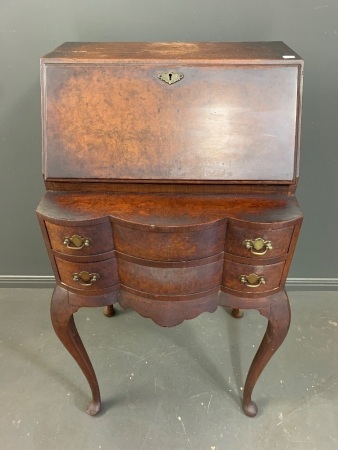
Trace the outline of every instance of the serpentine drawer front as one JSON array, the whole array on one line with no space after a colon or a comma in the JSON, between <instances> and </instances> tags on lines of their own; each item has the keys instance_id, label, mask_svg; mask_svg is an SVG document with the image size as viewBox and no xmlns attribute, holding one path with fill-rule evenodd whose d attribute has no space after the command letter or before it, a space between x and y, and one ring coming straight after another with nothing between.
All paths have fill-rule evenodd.
<instances>
[{"instance_id":1,"label":"serpentine drawer front","mask_svg":"<svg viewBox=\"0 0 338 450\"><path fill-rule=\"evenodd\" d=\"M117 271L117 267L116 258L111 258L106 260L93 262L74 262L63 260L57 257L55 259L59 271L61 282L65 285L75 289L92 290L96 290L113 286L119 283L119 279Z\"/></svg>"},{"instance_id":2,"label":"serpentine drawer front","mask_svg":"<svg viewBox=\"0 0 338 450\"><path fill-rule=\"evenodd\" d=\"M226 260L224 265L223 286L226 288L233 290L233 293L238 295L239 292L250 294L254 290L255 292L264 293L276 290L279 288L284 267L284 262L266 265L253 265L237 263L235 262Z\"/></svg>"},{"instance_id":3,"label":"serpentine drawer front","mask_svg":"<svg viewBox=\"0 0 338 450\"><path fill-rule=\"evenodd\" d=\"M287 334L290 318L290 310L285 285L300 229L302 214L295 197L299 168L299 138L303 62L297 54L281 42L258 43L66 43L41 59L42 114L43 122L43 172L47 192L36 210L56 281L51 307L51 317L55 332L79 365L87 379L92 392L92 400L86 411L94 416L100 409L100 391L94 370L76 329L73 314L81 307L104 306L106 316L112 316L116 302L163 326L173 326L206 312L214 312L219 305L230 308L234 317L242 317L244 309L256 309L269 320L261 347L250 368L243 393L243 410L249 417L257 414L257 407L251 398L252 391L262 371Z\"/></svg>"},{"instance_id":4,"label":"serpentine drawer front","mask_svg":"<svg viewBox=\"0 0 338 450\"><path fill-rule=\"evenodd\" d=\"M144 229L131 228L127 226L122 226L118 224L113 224L113 230L114 242L117 250L128 255L151 260L170 261L186 261L204 258L221 253L224 249L224 243L226 226L224 222L198 231L183 229L179 231L169 228L159 231L154 231L150 226L148 230ZM151 240L151 245L148 244Z\"/></svg>"},{"instance_id":5,"label":"serpentine drawer front","mask_svg":"<svg viewBox=\"0 0 338 450\"><path fill-rule=\"evenodd\" d=\"M111 226L109 222L90 226L77 226L57 225L46 221L46 226L52 248L62 253L79 256L100 254L114 249L113 244Z\"/></svg>"},{"instance_id":6,"label":"serpentine drawer front","mask_svg":"<svg viewBox=\"0 0 338 450\"><path fill-rule=\"evenodd\" d=\"M288 227L277 229L267 229L256 227L251 229L250 224L246 223L240 226L233 225L233 223L230 223L227 230L227 238L225 247L225 251L231 254L246 257L246 258L265 259L286 255L289 250L294 229L294 227Z\"/></svg>"}]
</instances>

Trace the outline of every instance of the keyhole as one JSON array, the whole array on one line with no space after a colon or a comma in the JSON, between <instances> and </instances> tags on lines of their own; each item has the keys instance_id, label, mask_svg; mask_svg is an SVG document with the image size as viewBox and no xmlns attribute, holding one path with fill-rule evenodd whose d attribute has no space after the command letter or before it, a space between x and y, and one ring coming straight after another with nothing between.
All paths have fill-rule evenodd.
<instances>
[{"instance_id":1,"label":"keyhole","mask_svg":"<svg viewBox=\"0 0 338 450\"><path fill-rule=\"evenodd\" d=\"M184 77L183 74L179 73L176 73L172 71L170 71L170 72L158 74L158 78L163 81L170 85L179 81Z\"/></svg>"}]
</instances>

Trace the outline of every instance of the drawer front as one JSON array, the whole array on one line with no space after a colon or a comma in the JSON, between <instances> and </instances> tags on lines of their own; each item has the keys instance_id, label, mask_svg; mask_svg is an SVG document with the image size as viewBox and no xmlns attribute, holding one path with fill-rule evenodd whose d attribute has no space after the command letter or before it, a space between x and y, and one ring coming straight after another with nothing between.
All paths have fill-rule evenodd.
<instances>
[{"instance_id":1,"label":"drawer front","mask_svg":"<svg viewBox=\"0 0 338 450\"><path fill-rule=\"evenodd\" d=\"M66 261L56 257L55 258L61 281L61 282L68 286L76 289L91 290L95 290L109 287L118 284L119 280L117 268L116 258L112 258L104 261L95 262L91 263L73 262Z\"/></svg>"},{"instance_id":2,"label":"drawer front","mask_svg":"<svg viewBox=\"0 0 338 450\"><path fill-rule=\"evenodd\" d=\"M210 290L220 286L223 263L222 259L203 264L199 260L198 265L194 265L185 263L170 263L158 265L155 263L134 258L124 258L118 257L118 264L121 284L133 289L151 294L164 295L186 295Z\"/></svg>"},{"instance_id":3,"label":"drawer front","mask_svg":"<svg viewBox=\"0 0 338 450\"><path fill-rule=\"evenodd\" d=\"M268 265L250 265L233 262L234 261L225 260L222 284L227 288L244 293L258 293L267 292L278 288L280 284L281 279L284 266L284 262Z\"/></svg>"},{"instance_id":4,"label":"drawer front","mask_svg":"<svg viewBox=\"0 0 338 450\"><path fill-rule=\"evenodd\" d=\"M81 256L98 254L108 252L114 248L113 243L111 226L110 222L87 226L66 226L45 222L49 237L52 249L62 253L73 255Z\"/></svg>"},{"instance_id":5,"label":"drawer front","mask_svg":"<svg viewBox=\"0 0 338 450\"><path fill-rule=\"evenodd\" d=\"M155 232L150 229L147 231L130 228L117 224L113 224L113 233L116 250L129 255L144 259L164 261L175 261L200 259L221 253L224 247L225 231L225 225L218 226L199 231L174 232Z\"/></svg>"},{"instance_id":6,"label":"drawer front","mask_svg":"<svg viewBox=\"0 0 338 450\"><path fill-rule=\"evenodd\" d=\"M294 227L293 226L289 227L271 230L255 229L249 227L239 227L229 223L226 236L225 251L228 253L239 256L256 259L264 259L286 255L289 249Z\"/></svg>"}]
</instances>

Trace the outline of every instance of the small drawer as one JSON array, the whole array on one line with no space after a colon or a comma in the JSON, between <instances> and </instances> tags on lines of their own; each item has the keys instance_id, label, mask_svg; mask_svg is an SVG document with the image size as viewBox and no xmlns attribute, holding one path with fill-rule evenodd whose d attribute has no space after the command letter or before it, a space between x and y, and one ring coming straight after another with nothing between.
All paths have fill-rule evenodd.
<instances>
[{"instance_id":1,"label":"small drawer","mask_svg":"<svg viewBox=\"0 0 338 450\"><path fill-rule=\"evenodd\" d=\"M84 226L69 226L57 225L49 222L45 222L49 237L52 249L62 253L81 256L98 254L107 252L114 249L113 243L111 226L110 222L102 223L96 225Z\"/></svg>"},{"instance_id":2,"label":"small drawer","mask_svg":"<svg viewBox=\"0 0 338 450\"><path fill-rule=\"evenodd\" d=\"M280 284L284 266L284 261L279 263L268 265L250 265L238 263L229 260L225 260L222 284L227 288L240 292L251 293L258 293L271 291L277 289Z\"/></svg>"},{"instance_id":3,"label":"small drawer","mask_svg":"<svg viewBox=\"0 0 338 450\"><path fill-rule=\"evenodd\" d=\"M61 282L68 286L76 289L89 290L95 290L109 287L118 284L119 280L117 267L116 258L112 258L104 261L85 263L71 262L55 257L55 259L59 273Z\"/></svg>"},{"instance_id":4,"label":"small drawer","mask_svg":"<svg viewBox=\"0 0 338 450\"><path fill-rule=\"evenodd\" d=\"M281 256L288 253L293 232L294 226L270 230L268 229L258 229L250 227L242 227L236 226L230 223L227 230L225 246L225 251L231 254L243 257L259 259L259 258L266 259Z\"/></svg>"}]
</instances>

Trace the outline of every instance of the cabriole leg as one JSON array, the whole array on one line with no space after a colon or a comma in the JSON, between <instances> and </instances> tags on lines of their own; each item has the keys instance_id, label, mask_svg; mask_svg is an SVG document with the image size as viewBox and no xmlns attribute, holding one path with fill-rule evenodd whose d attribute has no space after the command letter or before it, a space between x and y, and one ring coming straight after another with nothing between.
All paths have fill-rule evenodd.
<instances>
[{"instance_id":1,"label":"cabriole leg","mask_svg":"<svg viewBox=\"0 0 338 450\"><path fill-rule=\"evenodd\" d=\"M92 400L87 409L87 414L94 415L99 412L101 404L99 387L95 373L92 365L76 328L73 316L73 314L78 309L69 306L68 296L68 292L60 286L56 286L52 297L51 306L51 318L54 329L58 337L65 347L76 361L84 374L90 386L92 393Z\"/></svg>"},{"instance_id":2,"label":"cabriole leg","mask_svg":"<svg viewBox=\"0 0 338 450\"><path fill-rule=\"evenodd\" d=\"M252 417L257 414L257 406L251 399L252 392L258 379L266 365L285 339L290 325L290 308L288 298L286 293L283 291L271 297L269 312L267 315L268 321L267 329L260 346L256 354L249 370L244 389L243 402L243 407L244 411L248 416Z\"/></svg>"}]
</instances>

